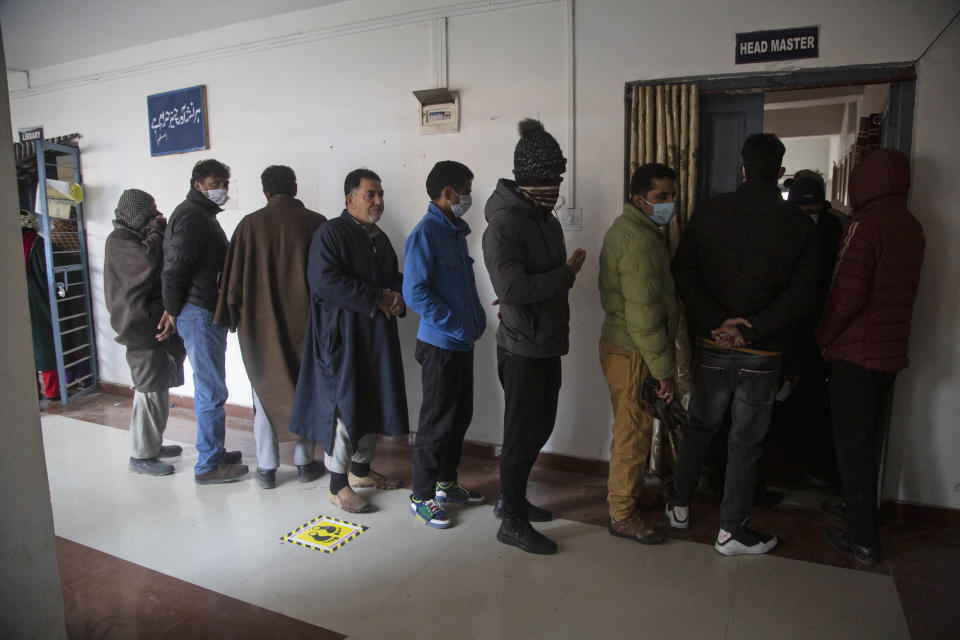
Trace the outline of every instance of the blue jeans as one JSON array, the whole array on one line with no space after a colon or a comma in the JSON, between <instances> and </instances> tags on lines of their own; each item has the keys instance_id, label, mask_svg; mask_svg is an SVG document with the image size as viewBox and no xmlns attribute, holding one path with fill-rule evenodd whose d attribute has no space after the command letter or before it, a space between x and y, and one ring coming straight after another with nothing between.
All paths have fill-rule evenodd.
<instances>
[{"instance_id":1,"label":"blue jeans","mask_svg":"<svg viewBox=\"0 0 960 640\"><path fill-rule=\"evenodd\" d=\"M197 439L198 461L195 467L195 476L214 470L224 457L225 421L224 405L228 396L225 380L225 356L227 329L213 324L213 312L188 302L177 317L177 330L183 340L192 369L195 393L194 406L197 425Z\"/></svg>"},{"instance_id":2,"label":"blue jeans","mask_svg":"<svg viewBox=\"0 0 960 640\"><path fill-rule=\"evenodd\" d=\"M692 385L687 424L682 431L682 438L671 491L671 502L681 506L689 506L697 487L704 459L728 409L731 417L725 485L719 520L721 528L734 532L748 514L753 501L753 493L762 443L767 433L780 375L780 355L758 355L716 347L702 343L697 346L692 375Z\"/></svg>"}]
</instances>

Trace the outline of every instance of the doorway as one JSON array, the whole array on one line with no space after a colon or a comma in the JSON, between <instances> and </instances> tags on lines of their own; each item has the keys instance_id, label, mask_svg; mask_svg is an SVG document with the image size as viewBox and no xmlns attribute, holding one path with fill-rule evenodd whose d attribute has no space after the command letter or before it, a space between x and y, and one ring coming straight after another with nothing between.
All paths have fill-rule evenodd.
<instances>
[{"instance_id":1,"label":"doorway","mask_svg":"<svg viewBox=\"0 0 960 640\"><path fill-rule=\"evenodd\" d=\"M830 166L823 166L830 196L845 205L845 180L856 161L858 138L861 146L870 145L897 148L910 157L916 76L913 64L890 64L808 70L780 73L678 78L654 81L639 81L626 84L624 190L626 197L630 175L631 108L635 87L683 85L695 87L699 95L699 133L695 152L697 171L694 201L736 189L738 183L739 150L748 135L765 131L776 133L795 150L795 157L821 153L826 143ZM834 165L841 170L834 177Z\"/></svg>"},{"instance_id":2,"label":"doorway","mask_svg":"<svg viewBox=\"0 0 960 640\"><path fill-rule=\"evenodd\" d=\"M679 191L688 201L677 206L678 214L668 230L668 242L673 249L697 203L720 193L734 191L739 185L740 150L748 135L763 132L777 133L787 149L784 159L785 181L804 168L821 176L827 198L838 212L849 213L846 183L853 166L873 147L893 147L911 156L916 71L911 63L716 77L692 77L626 84L624 191L626 197L631 173L637 165L656 159L686 173L693 188ZM816 507L825 495L835 493L836 484L823 481L828 474L808 474L801 467L795 477L778 486L790 489L791 502ZM681 95L680 121L693 132L688 139L670 135L671 117L674 93ZM678 363L682 352L691 350L678 342ZM657 158L651 158L651 147L657 152ZM781 188L786 198L786 187L781 181Z\"/></svg>"}]
</instances>

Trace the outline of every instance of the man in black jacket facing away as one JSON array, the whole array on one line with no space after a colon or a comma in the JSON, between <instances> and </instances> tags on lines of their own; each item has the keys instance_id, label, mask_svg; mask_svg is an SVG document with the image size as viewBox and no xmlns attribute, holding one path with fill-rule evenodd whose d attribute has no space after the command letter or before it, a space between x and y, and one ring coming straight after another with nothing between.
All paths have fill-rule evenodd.
<instances>
[{"instance_id":1,"label":"man in black jacket facing away","mask_svg":"<svg viewBox=\"0 0 960 640\"><path fill-rule=\"evenodd\" d=\"M780 165L786 148L773 134L756 134L747 138L742 149L744 184L735 192L718 195L698 206L677 249L672 268L678 293L690 316L690 331L697 339L689 412L666 512L673 528L689 527L689 510L705 455L729 408L731 416L725 489L720 512L720 529L715 547L723 555L766 553L778 543L775 535L751 530L747 523L762 442L766 434L779 381L782 351L788 346L795 324L813 305L817 289L818 261L816 227L800 209L783 201L776 182L784 170Z\"/></svg>"},{"instance_id":2,"label":"man in black jacket facing away","mask_svg":"<svg viewBox=\"0 0 960 640\"><path fill-rule=\"evenodd\" d=\"M175 319L178 333L182 336L194 375L194 406L197 423L197 440L198 460L194 470L196 484L212 484L236 481L247 473L248 468L241 464L242 454L238 451L228 452L224 450L226 386L225 373L226 328L216 326L212 321L219 295L219 281L229 241L216 218L226 200L230 168L216 160L210 159L198 162L193 169L190 189L184 201L174 209L165 232L163 248L164 264L161 276L163 306L168 315Z\"/></svg>"}]
</instances>

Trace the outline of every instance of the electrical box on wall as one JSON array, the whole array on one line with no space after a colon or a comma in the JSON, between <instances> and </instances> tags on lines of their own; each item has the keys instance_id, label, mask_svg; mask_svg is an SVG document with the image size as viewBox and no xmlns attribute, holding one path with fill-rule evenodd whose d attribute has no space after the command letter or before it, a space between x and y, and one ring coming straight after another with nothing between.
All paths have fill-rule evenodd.
<instances>
[{"instance_id":1,"label":"electrical box on wall","mask_svg":"<svg viewBox=\"0 0 960 640\"><path fill-rule=\"evenodd\" d=\"M420 128L421 134L455 133L459 131L459 97L457 92L452 92L445 88L440 88L412 92L420 103Z\"/></svg>"}]
</instances>

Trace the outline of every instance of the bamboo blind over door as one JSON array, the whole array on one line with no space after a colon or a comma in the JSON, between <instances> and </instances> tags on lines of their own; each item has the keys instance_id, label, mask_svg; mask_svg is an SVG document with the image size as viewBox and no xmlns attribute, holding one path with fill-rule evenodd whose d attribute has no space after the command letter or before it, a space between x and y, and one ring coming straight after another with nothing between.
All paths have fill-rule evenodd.
<instances>
[{"instance_id":1,"label":"bamboo blind over door","mask_svg":"<svg viewBox=\"0 0 960 640\"><path fill-rule=\"evenodd\" d=\"M697 159L699 135L699 99L697 86L691 84L633 86L630 109L630 158L629 177L642 164L653 162L664 163L677 172L677 194L676 213L667 230L667 240L672 255L695 203Z\"/></svg>"},{"instance_id":2,"label":"bamboo blind over door","mask_svg":"<svg viewBox=\"0 0 960 640\"><path fill-rule=\"evenodd\" d=\"M670 166L677 173L675 214L667 228L666 237L669 252L673 255L695 203L697 181L696 177L699 136L699 89L693 84L632 86L629 105L629 177L642 163L657 162ZM679 441L659 419L655 419L652 431L650 452L647 463L647 472L662 478L669 477L676 462L675 456ZM690 397L690 370L692 351L684 313L682 312L675 345L676 375L679 402L686 408Z\"/></svg>"}]
</instances>

